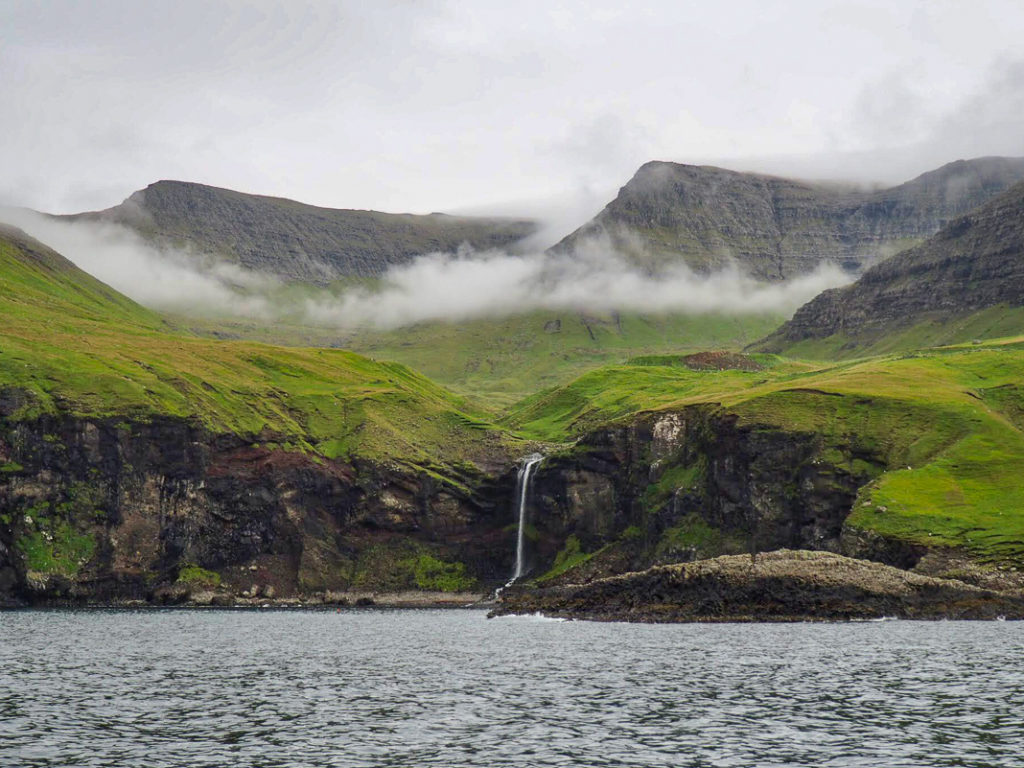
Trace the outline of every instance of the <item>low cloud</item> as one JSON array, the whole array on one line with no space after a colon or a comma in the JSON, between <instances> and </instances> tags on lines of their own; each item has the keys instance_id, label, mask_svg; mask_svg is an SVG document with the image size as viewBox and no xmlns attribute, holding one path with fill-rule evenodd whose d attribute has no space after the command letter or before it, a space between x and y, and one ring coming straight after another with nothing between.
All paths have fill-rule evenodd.
<instances>
[{"instance_id":1,"label":"low cloud","mask_svg":"<svg viewBox=\"0 0 1024 768\"><path fill-rule=\"evenodd\" d=\"M644 274L619 256L604 239L591 241L571 256L539 253L519 257L498 251L476 252L467 249L457 254L430 254L389 272L377 288L350 291L330 302L312 298L306 304L306 316L317 325L395 327L437 319L458 320L491 316L508 316L534 310L616 311L701 314L716 313L748 314L770 312L789 313L827 288L847 283L852 278L835 266L823 266L811 274L783 283L765 284L750 278L734 267L708 275L697 275L683 264L669 266L656 275Z\"/></svg>"},{"instance_id":2,"label":"low cloud","mask_svg":"<svg viewBox=\"0 0 1024 768\"><path fill-rule=\"evenodd\" d=\"M326 289L290 290L276 279L185 251L156 248L121 225L78 220L71 223L23 210L8 213L2 217L55 249L85 270L144 305L159 310L201 316L244 318L268 322L283 320L346 330L362 328L390 329L433 320L461 321L475 318L504 317L535 310L707 314L790 313L823 290L849 282L852 276L831 265L784 283L763 284L746 275L736 266L708 275L697 274L682 264L669 265L654 275L642 271L619 255L604 236L590 239L570 255L539 252L516 254L498 250L476 251L465 246L456 253L430 253L393 268L371 287L352 287L337 293Z\"/></svg>"},{"instance_id":3,"label":"low cloud","mask_svg":"<svg viewBox=\"0 0 1024 768\"><path fill-rule=\"evenodd\" d=\"M83 220L71 221L58 219L25 209L7 209L0 212L0 220L20 228L70 260L85 271L147 307L165 312L272 319L276 312L269 298L278 283L271 278L222 262L215 262L187 251L153 247L133 231L118 224Z\"/></svg>"}]
</instances>

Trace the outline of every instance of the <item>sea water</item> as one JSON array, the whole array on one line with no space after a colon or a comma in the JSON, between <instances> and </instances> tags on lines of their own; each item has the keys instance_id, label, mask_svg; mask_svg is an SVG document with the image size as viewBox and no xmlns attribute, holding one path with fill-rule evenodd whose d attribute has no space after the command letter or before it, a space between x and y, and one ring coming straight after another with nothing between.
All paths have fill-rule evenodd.
<instances>
[{"instance_id":1,"label":"sea water","mask_svg":"<svg viewBox=\"0 0 1024 768\"><path fill-rule=\"evenodd\" d=\"M932 622L640 625L555 621L534 617L487 619L477 610L368 610L341 611L32 611L0 613L0 766L730 766L1019 766L1024 764L1024 623Z\"/></svg>"}]
</instances>

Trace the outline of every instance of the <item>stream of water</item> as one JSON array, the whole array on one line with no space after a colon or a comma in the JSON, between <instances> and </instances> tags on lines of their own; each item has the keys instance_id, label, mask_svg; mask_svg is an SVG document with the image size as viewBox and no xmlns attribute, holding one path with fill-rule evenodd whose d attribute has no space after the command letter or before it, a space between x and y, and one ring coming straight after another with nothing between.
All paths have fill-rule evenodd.
<instances>
[{"instance_id":1,"label":"stream of water","mask_svg":"<svg viewBox=\"0 0 1024 768\"><path fill-rule=\"evenodd\" d=\"M525 535L527 507L529 498L530 481L533 470L544 459L541 454L535 453L525 459L519 470L517 477L518 521L516 559L515 570L509 585L515 582L523 576L525 567Z\"/></svg>"}]
</instances>

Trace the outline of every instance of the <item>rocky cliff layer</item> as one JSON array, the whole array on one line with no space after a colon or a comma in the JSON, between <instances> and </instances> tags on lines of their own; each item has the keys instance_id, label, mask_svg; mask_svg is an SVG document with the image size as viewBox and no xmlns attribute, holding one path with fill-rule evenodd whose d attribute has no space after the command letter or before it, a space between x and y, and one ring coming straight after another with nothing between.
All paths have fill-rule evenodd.
<instances>
[{"instance_id":1,"label":"rocky cliff layer","mask_svg":"<svg viewBox=\"0 0 1024 768\"><path fill-rule=\"evenodd\" d=\"M208 431L180 419L161 418L142 421L45 416L29 421L11 421L6 417L19 406L18 392L7 390L0 403L0 604L64 602L114 603L122 601L177 602L205 594L205 600L228 604L237 597L322 597L330 592L415 590L445 592L475 590L503 581L512 567L515 531L509 531L513 477L492 476L467 468L463 477L446 479L414 467L359 461L335 461Z\"/></svg>"},{"instance_id":2,"label":"rocky cliff layer","mask_svg":"<svg viewBox=\"0 0 1024 768\"><path fill-rule=\"evenodd\" d=\"M285 199L248 194L189 182L160 181L132 194L125 202L109 210L63 218L74 220L107 221L128 226L156 244L180 248L189 253L226 260L246 268L290 280L322 284L345 277L377 277L391 267L409 262L414 256L432 252L453 252L465 243L479 249L505 247L535 232L536 223L524 220L449 216L442 214L418 215L321 208Z\"/></svg>"},{"instance_id":3,"label":"rocky cliff layer","mask_svg":"<svg viewBox=\"0 0 1024 768\"><path fill-rule=\"evenodd\" d=\"M950 223L928 241L866 271L860 279L848 287L828 290L798 310L793 318L756 347L777 352L796 342L839 335L852 342L869 342L927 319L948 319L999 305L1024 307L1024 184L1019 184L973 212Z\"/></svg>"},{"instance_id":4,"label":"rocky cliff layer","mask_svg":"<svg viewBox=\"0 0 1024 768\"><path fill-rule=\"evenodd\" d=\"M677 411L642 415L626 423L596 431L580 440L571 451L551 456L537 469L531 493L531 522L535 536L530 548L532 578L544 576L549 583L585 579L649 567L654 564L698 560L725 554L793 548L841 552L874 558L903 567L913 567L925 550L890 541L854 536L844 526L860 487L881 473L885 460L853 446L838 452L819 435L741 424L736 417L714 406L693 406Z\"/></svg>"},{"instance_id":5,"label":"rocky cliff layer","mask_svg":"<svg viewBox=\"0 0 1024 768\"><path fill-rule=\"evenodd\" d=\"M788 621L854 619L864 620L885 617L916 619L969 619L1024 618L1024 595L986 590L951 579L935 579L872 562L853 559L830 553L780 550L756 556L725 556L693 563L653 568L642 572L601 579L585 585L569 585L538 589L518 588L505 591L492 615L541 613L553 617L611 621L665 622L706 621Z\"/></svg>"},{"instance_id":6,"label":"rocky cliff layer","mask_svg":"<svg viewBox=\"0 0 1024 768\"><path fill-rule=\"evenodd\" d=\"M553 250L567 253L595 241L606 243L631 260L654 271L667 264L682 262L699 272L715 271L733 263L759 280L782 280L810 272L825 262L855 271L933 233L954 217L964 214L1024 179L1024 158L982 158L955 162L891 189L865 192L716 168L663 162L646 163L599 215L563 240Z\"/></svg>"}]
</instances>

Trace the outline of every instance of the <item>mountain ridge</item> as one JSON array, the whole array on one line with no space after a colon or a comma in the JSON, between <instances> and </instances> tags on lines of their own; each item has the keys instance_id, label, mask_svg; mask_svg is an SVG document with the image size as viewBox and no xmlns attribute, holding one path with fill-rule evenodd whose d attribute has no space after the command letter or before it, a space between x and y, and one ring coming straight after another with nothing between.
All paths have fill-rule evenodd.
<instances>
[{"instance_id":1,"label":"mountain ridge","mask_svg":"<svg viewBox=\"0 0 1024 768\"><path fill-rule=\"evenodd\" d=\"M858 348L926 320L943 321L1000 306L1011 308L1024 306L1024 181L970 213L951 222L930 239L867 270L858 281L849 286L827 290L799 309L791 320L753 348L778 352L796 343L841 335L846 348Z\"/></svg>"},{"instance_id":2,"label":"mountain ridge","mask_svg":"<svg viewBox=\"0 0 1024 768\"><path fill-rule=\"evenodd\" d=\"M478 249L507 247L537 231L536 223L526 219L461 217L435 213L425 215L328 208L301 203L287 198L257 195L192 182L161 180L133 193L121 204L104 210L56 217L68 221L108 222L126 226L157 246L177 248L200 255L221 259L286 280L324 284L340 279L378 277L390 267L407 263L418 255L435 251L452 252L465 244Z\"/></svg>"},{"instance_id":3,"label":"mountain ridge","mask_svg":"<svg viewBox=\"0 0 1024 768\"><path fill-rule=\"evenodd\" d=\"M593 219L552 247L553 252L566 253L585 246L590 239L606 240L610 247L644 268L655 271L668 264L681 262L698 272L707 273L735 264L760 280L781 280L812 272L824 262L854 272L932 234L953 217L964 214L1024 178L1024 158L986 157L955 161L895 187L870 191L847 190L834 184L815 183L767 175L659 161L645 163L612 201Z\"/></svg>"}]
</instances>

